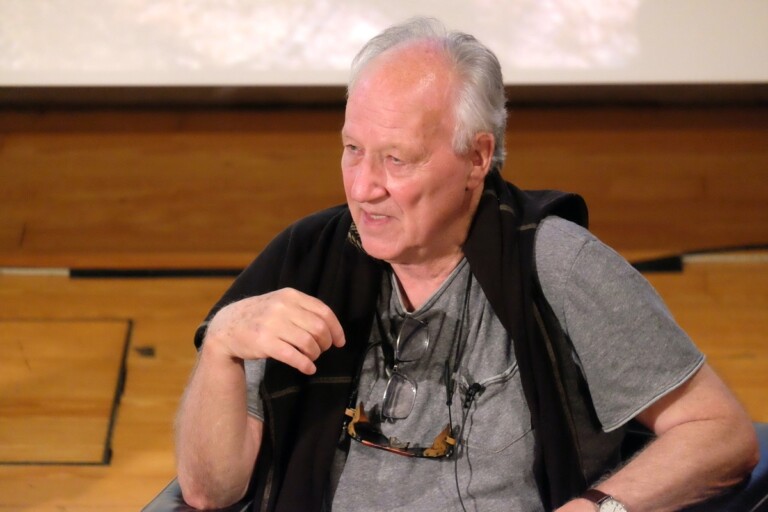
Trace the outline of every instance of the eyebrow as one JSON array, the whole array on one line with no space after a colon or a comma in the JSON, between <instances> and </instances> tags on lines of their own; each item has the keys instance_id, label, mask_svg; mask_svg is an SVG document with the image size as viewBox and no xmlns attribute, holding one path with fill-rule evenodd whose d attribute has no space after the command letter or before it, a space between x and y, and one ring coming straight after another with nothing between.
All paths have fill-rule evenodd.
<instances>
[{"instance_id":1,"label":"eyebrow","mask_svg":"<svg viewBox=\"0 0 768 512\"><path fill-rule=\"evenodd\" d=\"M344 128L346 127L342 127L342 128L340 131L340 135L342 139L347 138L356 139L351 135L350 135L348 131Z\"/></svg>"}]
</instances>

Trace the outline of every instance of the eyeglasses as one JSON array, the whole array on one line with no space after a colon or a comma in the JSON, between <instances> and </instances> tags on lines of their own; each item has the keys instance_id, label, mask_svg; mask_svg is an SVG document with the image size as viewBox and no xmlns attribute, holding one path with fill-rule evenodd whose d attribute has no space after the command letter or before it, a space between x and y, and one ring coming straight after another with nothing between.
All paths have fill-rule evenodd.
<instances>
[{"instance_id":1,"label":"eyeglasses","mask_svg":"<svg viewBox=\"0 0 768 512\"><path fill-rule=\"evenodd\" d=\"M427 323L412 317L405 317L393 347L385 342L381 344L387 366L392 366L391 374L385 389L381 410L381 416L390 419L404 419L410 414L414 406L417 392L417 383L401 372L401 363L413 362L421 358L426 352L430 342ZM453 436L453 425L449 413L449 423L435 438L431 446L425 447L402 441L394 437L387 437L373 426L364 409L364 405L360 403L354 407L362 365L353 384L353 391L349 405L345 412L347 418L344 425L344 430L348 436L363 445L410 457L425 458L449 458L454 452L456 440ZM380 318L376 317L382 334L382 339L386 338Z\"/></svg>"},{"instance_id":2,"label":"eyeglasses","mask_svg":"<svg viewBox=\"0 0 768 512\"><path fill-rule=\"evenodd\" d=\"M405 317L394 345L394 357L388 355L389 347L382 346L388 364L392 365L391 375L385 388L381 411L382 416L388 419L403 419L408 417L412 410L416 400L417 390L417 383L402 372L400 367L402 363L412 362L421 358L426 352L430 342L429 333L427 323L412 317Z\"/></svg>"},{"instance_id":3,"label":"eyeglasses","mask_svg":"<svg viewBox=\"0 0 768 512\"><path fill-rule=\"evenodd\" d=\"M423 458L450 458L456 445L456 440L453 436L453 427L450 422L435 438L431 447L423 447L406 442L402 442L395 437L389 438L374 428L364 411L364 406L361 402L355 409L346 409L347 420L346 431L349 436L363 445L410 457Z\"/></svg>"}]
</instances>

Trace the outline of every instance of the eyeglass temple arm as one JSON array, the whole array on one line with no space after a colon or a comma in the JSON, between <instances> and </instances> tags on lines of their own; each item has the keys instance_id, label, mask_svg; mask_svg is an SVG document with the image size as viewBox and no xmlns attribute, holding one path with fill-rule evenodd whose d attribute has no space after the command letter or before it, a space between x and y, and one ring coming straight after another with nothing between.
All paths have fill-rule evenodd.
<instances>
[{"instance_id":1,"label":"eyeglass temple arm","mask_svg":"<svg viewBox=\"0 0 768 512\"><path fill-rule=\"evenodd\" d=\"M356 423L368 423L370 422L368 417L364 410L364 406L362 402L355 408L345 408L345 415L352 418L352 419L347 426L347 429L350 435L356 436L355 427Z\"/></svg>"}]
</instances>

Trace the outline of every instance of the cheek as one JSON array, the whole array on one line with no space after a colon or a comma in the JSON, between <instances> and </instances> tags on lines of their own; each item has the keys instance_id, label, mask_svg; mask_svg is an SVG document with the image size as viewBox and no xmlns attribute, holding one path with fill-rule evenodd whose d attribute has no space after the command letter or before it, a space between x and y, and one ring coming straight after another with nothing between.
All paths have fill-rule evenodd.
<instances>
[{"instance_id":1,"label":"cheek","mask_svg":"<svg viewBox=\"0 0 768 512\"><path fill-rule=\"evenodd\" d=\"M391 184L388 188L390 207L399 212L405 217L418 217L421 206L424 201L424 191L417 186L397 184Z\"/></svg>"},{"instance_id":2,"label":"cheek","mask_svg":"<svg viewBox=\"0 0 768 512\"><path fill-rule=\"evenodd\" d=\"M444 210L450 209L443 202L445 198L441 197L432 190L422 190L419 194L403 193L392 197L397 209L401 212L402 227L412 237L418 239L428 239L441 231L445 223L445 217Z\"/></svg>"},{"instance_id":3,"label":"cheek","mask_svg":"<svg viewBox=\"0 0 768 512\"><path fill-rule=\"evenodd\" d=\"M428 230L442 229L452 224L456 217L464 214L461 206L465 200L464 185L448 180L442 180L435 183L433 188L426 190L423 194L409 198L412 213L412 220L423 229Z\"/></svg>"}]
</instances>

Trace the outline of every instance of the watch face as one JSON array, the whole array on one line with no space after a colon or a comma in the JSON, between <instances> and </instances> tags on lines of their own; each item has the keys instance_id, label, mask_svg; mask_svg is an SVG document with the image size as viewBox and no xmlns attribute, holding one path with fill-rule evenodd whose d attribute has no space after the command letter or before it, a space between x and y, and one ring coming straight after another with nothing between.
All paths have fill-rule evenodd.
<instances>
[{"instance_id":1,"label":"watch face","mask_svg":"<svg viewBox=\"0 0 768 512\"><path fill-rule=\"evenodd\" d=\"M602 501L599 508L599 512L627 512L626 508L619 502L612 498L609 498L603 501Z\"/></svg>"}]
</instances>

